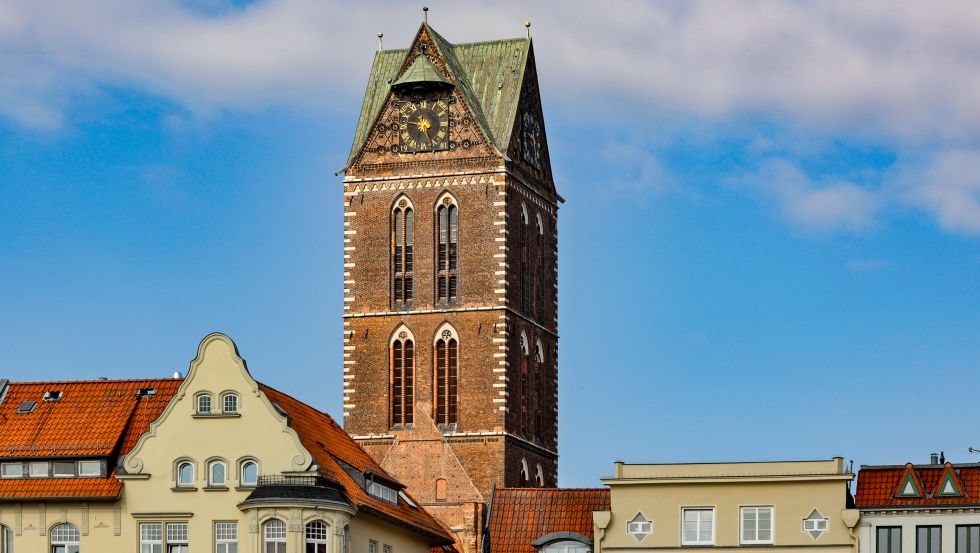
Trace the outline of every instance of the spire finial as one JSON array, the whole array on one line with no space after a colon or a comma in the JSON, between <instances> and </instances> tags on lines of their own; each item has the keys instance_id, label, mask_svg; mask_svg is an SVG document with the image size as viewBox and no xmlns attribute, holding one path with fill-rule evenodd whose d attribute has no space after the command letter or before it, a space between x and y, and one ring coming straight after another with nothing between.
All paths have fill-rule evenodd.
<instances>
[{"instance_id":1,"label":"spire finial","mask_svg":"<svg viewBox=\"0 0 980 553\"><path fill-rule=\"evenodd\" d=\"M425 6L421 9L423 9L423 21L426 25L428 21L427 18L427 17L429 9L427 6Z\"/></svg>"},{"instance_id":2,"label":"spire finial","mask_svg":"<svg viewBox=\"0 0 980 553\"><path fill-rule=\"evenodd\" d=\"M378 44L378 50L381 51L383 50L383 36L384 36L383 32L379 32L378 34L377 32Z\"/></svg>"},{"instance_id":3,"label":"spire finial","mask_svg":"<svg viewBox=\"0 0 980 553\"><path fill-rule=\"evenodd\" d=\"M531 21L525 21L524 24L525 29L526 27L527 38L530 39L530 33Z\"/></svg>"}]
</instances>

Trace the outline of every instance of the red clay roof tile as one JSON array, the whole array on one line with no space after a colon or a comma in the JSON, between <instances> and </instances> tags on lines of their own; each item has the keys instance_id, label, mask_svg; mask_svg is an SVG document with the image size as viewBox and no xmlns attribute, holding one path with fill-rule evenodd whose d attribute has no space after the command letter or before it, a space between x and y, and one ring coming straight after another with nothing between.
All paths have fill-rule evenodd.
<instances>
[{"instance_id":1,"label":"red clay roof tile","mask_svg":"<svg viewBox=\"0 0 980 553\"><path fill-rule=\"evenodd\" d=\"M535 547L531 545L538 538L556 532L575 532L593 539L593 526L592 511L610 510L609 490L605 488L589 489L507 488L494 489L489 519L490 547L492 553L535 553Z\"/></svg>"},{"instance_id":2,"label":"red clay roof tile","mask_svg":"<svg viewBox=\"0 0 980 553\"><path fill-rule=\"evenodd\" d=\"M914 471L921 482L924 493L922 497L896 497L895 492L906 472L906 466L863 467L859 470L855 501L858 508L879 507L969 505L980 505L980 464L965 464L955 465L947 463L957 474L966 496L947 496L937 497L934 493L942 476L946 470L946 466L915 466Z\"/></svg>"}]
</instances>

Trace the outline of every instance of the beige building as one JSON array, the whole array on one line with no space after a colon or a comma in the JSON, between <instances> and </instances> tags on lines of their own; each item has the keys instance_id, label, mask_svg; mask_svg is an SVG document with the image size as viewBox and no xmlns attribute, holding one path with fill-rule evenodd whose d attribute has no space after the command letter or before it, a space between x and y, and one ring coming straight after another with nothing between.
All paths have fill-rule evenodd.
<instances>
[{"instance_id":1,"label":"beige building","mask_svg":"<svg viewBox=\"0 0 980 553\"><path fill-rule=\"evenodd\" d=\"M843 458L818 461L739 463L654 464L615 463L613 476L601 481L610 488L610 510L594 512L594 551L678 551L692 547L737 548L746 552L782 550L798 552L801 548L823 553L858 553L854 528L858 520L858 511L852 508L848 484L855 477L844 465Z\"/></svg>"},{"instance_id":2,"label":"beige building","mask_svg":"<svg viewBox=\"0 0 980 553\"><path fill-rule=\"evenodd\" d=\"M185 553L189 551L288 553L429 553L433 547L452 543L447 531L403 491L403 486L384 471L329 416L252 378L233 341L219 333L204 338L184 380L8 383L0 407L0 552L94 552Z\"/></svg>"}]
</instances>

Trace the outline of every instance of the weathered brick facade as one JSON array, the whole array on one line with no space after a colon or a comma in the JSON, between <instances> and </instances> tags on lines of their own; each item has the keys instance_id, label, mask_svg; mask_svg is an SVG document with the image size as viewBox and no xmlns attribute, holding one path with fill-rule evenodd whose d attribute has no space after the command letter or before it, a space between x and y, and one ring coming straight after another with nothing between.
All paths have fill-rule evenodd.
<instances>
[{"instance_id":1,"label":"weathered brick facade","mask_svg":"<svg viewBox=\"0 0 980 553\"><path fill-rule=\"evenodd\" d=\"M465 550L476 551L485 505L493 486L557 486L557 211L560 200L552 182L530 39L452 46L424 24L409 50L378 52L344 184L344 428L389 471L407 485L410 493L453 530ZM403 102L433 101L449 98L449 142L445 150L405 153L404 118L398 114ZM445 334L458 342L455 423L436 424L435 343ZM440 301L437 284L438 208L450 205L458 209L456 297ZM392 342L397 339L414 343L411 423L397 422L392 405L395 383ZM405 262L395 254L394 210L413 210L410 301L395 291L396 266ZM436 82L411 82L402 88L394 87L420 55L426 58L449 86Z\"/></svg>"}]
</instances>

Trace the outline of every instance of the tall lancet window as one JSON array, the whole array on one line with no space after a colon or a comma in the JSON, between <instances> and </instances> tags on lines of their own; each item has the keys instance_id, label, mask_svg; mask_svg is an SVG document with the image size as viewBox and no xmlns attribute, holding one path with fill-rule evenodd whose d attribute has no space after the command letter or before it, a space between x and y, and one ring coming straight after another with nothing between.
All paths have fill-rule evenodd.
<instances>
[{"instance_id":1,"label":"tall lancet window","mask_svg":"<svg viewBox=\"0 0 980 553\"><path fill-rule=\"evenodd\" d=\"M532 272L529 261L529 234L528 230L529 218L527 207L522 204L521 219L518 232L519 248L520 307L525 314L530 314Z\"/></svg>"},{"instance_id":2,"label":"tall lancet window","mask_svg":"<svg viewBox=\"0 0 980 553\"><path fill-rule=\"evenodd\" d=\"M446 193L440 199L437 205L436 268L436 302L447 303L456 301L458 292L458 279L457 275L458 255L458 207L454 199L450 194Z\"/></svg>"},{"instance_id":3,"label":"tall lancet window","mask_svg":"<svg viewBox=\"0 0 980 553\"><path fill-rule=\"evenodd\" d=\"M406 307L411 306L413 299L413 254L414 212L411 202L405 197L401 197L396 202L391 214L391 262L392 284L391 294L393 307Z\"/></svg>"},{"instance_id":4,"label":"tall lancet window","mask_svg":"<svg viewBox=\"0 0 980 553\"><path fill-rule=\"evenodd\" d=\"M456 331L447 323L437 334L435 345L435 401L434 416L436 424L443 428L451 427L457 423L458 379L459 375L458 360L458 337Z\"/></svg>"},{"instance_id":5,"label":"tall lancet window","mask_svg":"<svg viewBox=\"0 0 980 553\"><path fill-rule=\"evenodd\" d=\"M529 351L528 338L523 330L520 335L519 343L520 351L520 378L520 434L525 437L530 436L530 426L531 400L529 388L530 379L529 362Z\"/></svg>"},{"instance_id":6,"label":"tall lancet window","mask_svg":"<svg viewBox=\"0 0 980 553\"><path fill-rule=\"evenodd\" d=\"M392 426L399 426L412 425L414 418L414 391L415 353L414 338L406 327L401 327L393 336L390 346L390 413Z\"/></svg>"}]
</instances>

